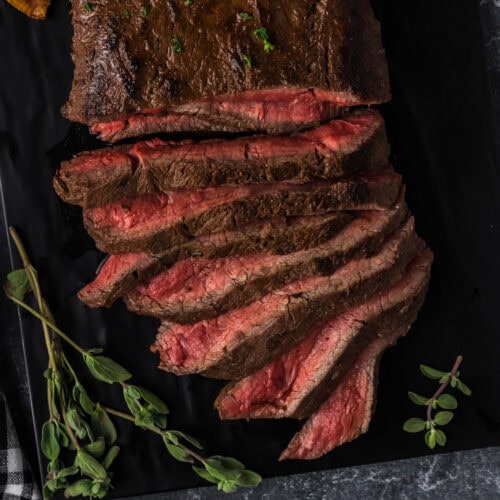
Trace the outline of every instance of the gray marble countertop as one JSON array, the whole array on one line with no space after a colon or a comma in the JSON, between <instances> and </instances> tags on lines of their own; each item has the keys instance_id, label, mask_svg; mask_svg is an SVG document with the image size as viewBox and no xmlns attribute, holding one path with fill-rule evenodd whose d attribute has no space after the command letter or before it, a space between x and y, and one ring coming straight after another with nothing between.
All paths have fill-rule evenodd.
<instances>
[{"instance_id":1,"label":"gray marble countertop","mask_svg":"<svg viewBox=\"0 0 500 500\"><path fill-rule=\"evenodd\" d=\"M373 498L466 499L487 499L500 498L500 448L481 449L399 461L270 479L264 481L259 487L239 493L232 497L254 499L318 499L322 498L355 499ZM9 324L13 325L17 320L17 311L1 297L0 304L2 315L2 324L7 327L0 336L0 384L5 392L18 428L23 430L20 434L21 443L31 463L36 463L36 457L25 369L23 360L21 340L18 335L9 335ZM494 101L493 111L497 124L497 158L500 158L500 0L480 0L490 74L491 88ZM154 496L154 498L169 500L186 499L215 499L228 497L212 488L201 488ZM0 234L0 271L3 276L10 267L5 234ZM8 144L0 141L0 162ZM0 227L2 227L2 214L0 209Z\"/></svg>"}]
</instances>

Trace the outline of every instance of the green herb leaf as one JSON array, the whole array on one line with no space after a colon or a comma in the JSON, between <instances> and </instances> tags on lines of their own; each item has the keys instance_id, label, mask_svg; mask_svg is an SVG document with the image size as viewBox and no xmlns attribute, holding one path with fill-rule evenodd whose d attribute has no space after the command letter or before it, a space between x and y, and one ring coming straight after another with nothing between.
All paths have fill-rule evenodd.
<instances>
[{"instance_id":1,"label":"green herb leaf","mask_svg":"<svg viewBox=\"0 0 500 500\"><path fill-rule=\"evenodd\" d=\"M19 269L9 273L7 276L7 282L5 286L7 293L19 300L23 300L26 294L32 291L29 279L28 274L25 269Z\"/></svg>"},{"instance_id":2,"label":"green herb leaf","mask_svg":"<svg viewBox=\"0 0 500 500\"><path fill-rule=\"evenodd\" d=\"M258 474L252 471L248 470L243 470L240 476L236 482L238 486L248 487L252 487L258 485L262 481L262 477Z\"/></svg>"},{"instance_id":3,"label":"green herb leaf","mask_svg":"<svg viewBox=\"0 0 500 500\"><path fill-rule=\"evenodd\" d=\"M84 6L84 8L87 12L91 12L93 11L93 7L91 3L87 2L85 2L83 6Z\"/></svg>"},{"instance_id":4,"label":"green herb leaf","mask_svg":"<svg viewBox=\"0 0 500 500\"><path fill-rule=\"evenodd\" d=\"M84 451L83 449L79 449L76 456L75 463L80 469L83 474L88 476L93 479L99 480L103 480L107 478L107 473L103 466L92 456Z\"/></svg>"},{"instance_id":5,"label":"green herb leaf","mask_svg":"<svg viewBox=\"0 0 500 500\"><path fill-rule=\"evenodd\" d=\"M131 374L124 368L110 358L102 356L96 356L86 353L84 356L84 360L89 370L94 377L99 380L110 384L119 382L123 382L131 378Z\"/></svg>"},{"instance_id":6,"label":"green herb leaf","mask_svg":"<svg viewBox=\"0 0 500 500\"><path fill-rule=\"evenodd\" d=\"M193 466L192 468L196 474L200 476L202 478L212 483L217 484L219 483L219 480L211 475L205 468L197 467L198 466Z\"/></svg>"},{"instance_id":7,"label":"green herb leaf","mask_svg":"<svg viewBox=\"0 0 500 500\"><path fill-rule=\"evenodd\" d=\"M458 403L455 397L449 394L443 394L436 400L439 407L445 409L455 409L458 407Z\"/></svg>"},{"instance_id":8,"label":"green herb leaf","mask_svg":"<svg viewBox=\"0 0 500 500\"><path fill-rule=\"evenodd\" d=\"M131 14L129 10L127 9L123 9L123 13L124 17L127 17L125 18L129 19L131 18Z\"/></svg>"},{"instance_id":9,"label":"green herb leaf","mask_svg":"<svg viewBox=\"0 0 500 500\"><path fill-rule=\"evenodd\" d=\"M410 391L408 391L408 396L410 400L414 403L418 405L427 406L430 402L430 398L427 398Z\"/></svg>"},{"instance_id":10,"label":"green herb leaf","mask_svg":"<svg viewBox=\"0 0 500 500\"><path fill-rule=\"evenodd\" d=\"M98 404L95 409L91 416L91 422L92 428L94 432L97 436L102 436L107 444L110 445L116 441L117 437L117 433L116 428L109 416L107 412Z\"/></svg>"},{"instance_id":11,"label":"green herb leaf","mask_svg":"<svg viewBox=\"0 0 500 500\"><path fill-rule=\"evenodd\" d=\"M238 13L238 17L246 21L252 20L253 18L254 17L250 14L246 12L243 11Z\"/></svg>"},{"instance_id":12,"label":"green herb leaf","mask_svg":"<svg viewBox=\"0 0 500 500\"><path fill-rule=\"evenodd\" d=\"M75 408L70 408L66 413L67 420L70 426L75 432L78 438L81 439L85 438L87 435L87 429L78 412Z\"/></svg>"},{"instance_id":13,"label":"green herb leaf","mask_svg":"<svg viewBox=\"0 0 500 500\"><path fill-rule=\"evenodd\" d=\"M446 444L446 437L445 433L441 430L437 429L435 429L435 442L441 446L445 446Z\"/></svg>"},{"instance_id":14,"label":"green herb leaf","mask_svg":"<svg viewBox=\"0 0 500 500\"><path fill-rule=\"evenodd\" d=\"M72 394L73 398L75 402L79 403L81 407L86 413L90 415L93 413L95 406L94 402L90 398L87 393L84 387L80 383L76 383L73 389Z\"/></svg>"},{"instance_id":15,"label":"green herb leaf","mask_svg":"<svg viewBox=\"0 0 500 500\"><path fill-rule=\"evenodd\" d=\"M243 464L237 460L231 457L228 457L216 455L208 458L208 460L215 460L219 461L222 466L226 469L231 470L244 470L245 468L244 464Z\"/></svg>"},{"instance_id":16,"label":"green herb leaf","mask_svg":"<svg viewBox=\"0 0 500 500\"><path fill-rule=\"evenodd\" d=\"M147 6L145 5L143 5L141 9L141 13L143 17L147 17L148 16L149 10Z\"/></svg>"},{"instance_id":17,"label":"green herb leaf","mask_svg":"<svg viewBox=\"0 0 500 500\"><path fill-rule=\"evenodd\" d=\"M436 440L435 431L436 430L432 429L428 431L427 431L425 435L425 442L430 449L434 449L435 448Z\"/></svg>"},{"instance_id":18,"label":"green herb leaf","mask_svg":"<svg viewBox=\"0 0 500 500\"><path fill-rule=\"evenodd\" d=\"M57 459L59 455L60 451L59 443L57 437L57 423L50 421L48 421L43 424L41 434L41 447L42 451L47 458L52 461Z\"/></svg>"},{"instance_id":19,"label":"green herb leaf","mask_svg":"<svg viewBox=\"0 0 500 500\"><path fill-rule=\"evenodd\" d=\"M185 0L185 2L184 2L186 6L190 6L192 4L192 0Z\"/></svg>"},{"instance_id":20,"label":"green herb leaf","mask_svg":"<svg viewBox=\"0 0 500 500\"><path fill-rule=\"evenodd\" d=\"M140 387L135 387L139 393L141 397L153 407L156 411L162 415L165 415L169 413L169 410L166 404L158 397L147 389Z\"/></svg>"},{"instance_id":21,"label":"green herb leaf","mask_svg":"<svg viewBox=\"0 0 500 500\"><path fill-rule=\"evenodd\" d=\"M218 458L210 457L205 460L205 466L208 472L214 477L220 480L224 480L233 481L237 480L241 475L241 469L226 468Z\"/></svg>"},{"instance_id":22,"label":"green herb leaf","mask_svg":"<svg viewBox=\"0 0 500 500\"><path fill-rule=\"evenodd\" d=\"M175 36L172 40L172 48L175 53L179 53L183 50L183 46L180 40L176 37Z\"/></svg>"},{"instance_id":23,"label":"green herb leaf","mask_svg":"<svg viewBox=\"0 0 500 500\"><path fill-rule=\"evenodd\" d=\"M184 440L188 442L200 450L203 448L200 442L191 436L187 434L180 431L172 430L173 431L168 431L166 434L171 441L175 444L179 444L179 438Z\"/></svg>"},{"instance_id":24,"label":"green herb leaf","mask_svg":"<svg viewBox=\"0 0 500 500\"><path fill-rule=\"evenodd\" d=\"M80 496L91 496L92 492L92 481L88 479L81 479L72 484L66 488L64 494L66 498Z\"/></svg>"},{"instance_id":25,"label":"green herb leaf","mask_svg":"<svg viewBox=\"0 0 500 500\"><path fill-rule=\"evenodd\" d=\"M450 373L448 373L434 369L428 366L421 364L420 366L420 370L424 376L428 377L427 378L439 380L443 377L448 377Z\"/></svg>"},{"instance_id":26,"label":"green herb leaf","mask_svg":"<svg viewBox=\"0 0 500 500\"><path fill-rule=\"evenodd\" d=\"M103 461L102 460L102 464L105 469L108 469L116 458L119 453L120 449L118 446L112 446L108 451Z\"/></svg>"},{"instance_id":27,"label":"green herb leaf","mask_svg":"<svg viewBox=\"0 0 500 500\"><path fill-rule=\"evenodd\" d=\"M237 490L237 486L233 481L229 481L225 480L220 483L222 491L227 494L236 492Z\"/></svg>"},{"instance_id":28,"label":"green herb leaf","mask_svg":"<svg viewBox=\"0 0 500 500\"><path fill-rule=\"evenodd\" d=\"M168 440L164 440L167 449L173 458L181 462L194 463L193 459L184 449L179 446L169 443Z\"/></svg>"},{"instance_id":29,"label":"green herb leaf","mask_svg":"<svg viewBox=\"0 0 500 500\"><path fill-rule=\"evenodd\" d=\"M253 33L255 37L259 39L263 43L264 51L267 52L271 51L275 49L275 47L269 40L269 36L265 27L260 27L253 32Z\"/></svg>"},{"instance_id":30,"label":"green herb leaf","mask_svg":"<svg viewBox=\"0 0 500 500\"><path fill-rule=\"evenodd\" d=\"M131 385L124 386L124 390L127 396L134 400L138 400L142 397L139 391L135 386Z\"/></svg>"},{"instance_id":31,"label":"green herb leaf","mask_svg":"<svg viewBox=\"0 0 500 500\"><path fill-rule=\"evenodd\" d=\"M62 478L77 474L79 470L77 466L69 466L71 467L64 468L60 470L59 471L55 477Z\"/></svg>"},{"instance_id":32,"label":"green herb leaf","mask_svg":"<svg viewBox=\"0 0 500 500\"><path fill-rule=\"evenodd\" d=\"M70 444L70 440L66 430L63 424L59 422L57 424L56 435L58 442L62 447L67 448L68 448Z\"/></svg>"},{"instance_id":33,"label":"green herb leaf","mask_svg":"<svg viewBox=\"0 0 500 500\"><path fill-rule=\"evenodd\" d=\"M433 422L437 425L443 426L449 423L453 418L453 413L449 411L441 411L436 414L433 419Z\"/></svg>"},{"instance_id":34,"label":"green herb leaf","mask_svg":"<svg viewBox=\"0 0 500 500\"><path fill-rule=\"evenodd\" d=\"M418 418L410 418L405 422L403 426L403 430L410 433L414 433L423 431L426 427L426 421L422 419Z\"/></svg>"},{"instance_id":35,"label":"green herb leaf","mask_svg":"<svg viewBox=\"0 0 500 500\"><path fill-rule=\"evenodd\" d=\"M245 54L242 54L242 59L245 63L248 68L252 68L252 62L251 57Z\"/></svg>"},{"instance_id":36,"label":"green herb leaf","mask_svg":"<svg viewBox=\"0 0 500 500\"><path fill-rule=\"evenodd\" d=\"M106 447L105 441L103 437L99 437L98 439L82 448L84 451L91 455L95 458L101 458L104 454Z\"/></svg>"},{"instance_id":37,"label":"green herb leaf","mask_svg":"<svg viewBox=\"0 0 500 500\"><path fill-rule=\"evenodd\" d=\"M458 379L456 379L456 388L461 391L464 395L469 396L473 393L472 392L470 388L460 380Z\"/></svg>"}]
</instances>

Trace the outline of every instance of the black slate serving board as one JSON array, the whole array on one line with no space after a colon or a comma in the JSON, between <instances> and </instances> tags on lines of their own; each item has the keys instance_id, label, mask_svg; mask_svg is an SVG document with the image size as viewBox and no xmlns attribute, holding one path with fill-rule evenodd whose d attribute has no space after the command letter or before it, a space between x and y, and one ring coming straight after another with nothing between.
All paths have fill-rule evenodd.
<instances>
[{"instance_id":1,"label":"black slate serving board","mask_svg":"<svg viewBox=\"0 0 500 500\"><path fill-rule=\"evenodd\" d=\"M448 451L500 445L500 366L498 359L500 340L497 311L500 298L499 224L500 218L499 181L478 2L423 1L374 0L374 6L381 21L391 74L394 100L383 108L392 145L394 165L404 176L409 204L416 217L418 230L435 251L436 257L428 300L410 334L385 355L381 368L377 410L368 434L317 461L277 463L276 459L300 424L292 421L220 422L211 405L222 384L199 377L175 377L156 370L157 357L149 352L157 324L155 320L136 317L119 304L108 310L88 310L76 298L76 291L91 278L101 258L82 229L79 210L62 204L52 190L51 177L57 161L79 150L99 145L83 128L71 126L58 114L71 86L72 68L70 57L71 29L66 2L55 1L48 21L40 23L25 18L4 2L0 3L0 178L7 223L17 226L42 277L42 285L61 327L71 333L81 344L91 347L99 346L135 373L137 383L152 388L163 396L171 408L170 424L199 437L209 453L232 454L267 477L417 456L427 453L421 438L401 431L402 422L420 411L407 400L406 389L427 393L435 387L418 373L418 362L441 368L450 367L457 354L464 354L463 377L474 390L472 398L462 399L454 421L447 427ZM124 451L115 465L115 498L202 485L186 465L171 460L156 437L119 423L120 444ZM24 338L36 430L46 417L42 372L46 363L42 339L37 322L22 314L19 329ZM114 388L92 385L93 395L120 407L120 397Z\"/></svg>"}]
</instances>

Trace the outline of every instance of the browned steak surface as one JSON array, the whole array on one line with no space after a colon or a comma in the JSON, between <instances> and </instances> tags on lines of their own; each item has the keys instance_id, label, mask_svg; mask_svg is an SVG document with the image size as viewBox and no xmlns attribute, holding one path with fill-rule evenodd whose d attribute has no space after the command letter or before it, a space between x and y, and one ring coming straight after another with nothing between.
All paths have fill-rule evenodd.
<instances>
[{"instance_id":1,"label":"browned steak surface","mask_svg":"<svg viewBox=\"0 0 500 500\"><path fill-rule=\"evenodd\" d=\"M342 210L359 210L384 209L392 206L400 194L402 185L401 176L390 170L354 176L333 182L319 181L305 184L279 183L225 186L195 190L165 192L141 195L84 211L84 221L87 230L102 251L113 253L145 251L156 253L170 247L187 242L200 235L234 229L259 219L280 216L314 215Z\"/></svg>"},{"instance_id":2,"label":"browned steak surface","mask_svg":"<svg viewBox=\"0 0 500 500\"><path fill-rule=\"evenodd\" d=\"M399 279L416 252L416 237L411 219L407 224L395 233L378 254L373 257L350 262L332 275L311 277L291 283L262 297L246 307L230 311L220 316L191 325L182 325L165 322L161 325L153 350L160 354L160 368L179 374L200 373L214 378L239 379L260 368L278 355L287 351L318 325L332 315L343 311L376 295Z\"/></svg>"},{"instance_id":3,"label":"browned steak surface","mask_svg":"<svg viewBox=\"0 0 500 500\"><path fill-rule=\"evenodd\" d=\"M101 149L96 151L82 153L61 165L54 178L54 188L64 201L86 207L96 207L125 197L144 193L206 187L227 184L244 184L287 181L302 182L330 179L363 171L369 171L386 167L388 163L389 149L382 117L376 111L360 111L342 119L336 120L305 132L282 136L254 136L226 139L167 141L156 139L141 142L128 146Z\"/></svg>"},{"instance_id":4,"label":"browned steak surface","mask_svg":"<svg viewBox=\"0 0 500 500\"><path fill-rule=\"evenodd\" d=\"M142 314L154 316L179 323L188 324L220 315L232 309L241 308L273 290L293 281L316 275L328 275L350 260L366 257L377 253L387 237L395 231L408 216L407 207L401 202L394 210L362 212L336 236L322 244L310 249L283 255L252 254L215 259L191 258L180 261L125 295L125 302L130 310Z\"/></svg>"},{"instance_id":5,"label":"browned steak surface","mask_svg":"<svg viewBox=\"0 0 500 500\"><path fill-rule=\"evenodd\" d=\"M314 247L330 239L354 219L355 213L337 212L326 215L268 219L246 225L234 230L208 234L195 239L183 245L176 246L156 255L145 253L134 253L110 255L100 269L95 279L79 291L79 298L91 307L110 307L116 299L124 295L139 284L173 265L180 260L192 258L212 258L259 253L269 255L282 255Z\"/></svg>"},{"instance_id":6,"label":"browned steak surface","mask_svg":"<svg viewBox=\"0 0 500 500\"><path fill-rule=\"evenodd\" d=\"M273 89L315 89L321 100L325 100L323 93L341 104L379 103L389 99L387 68L379 28L368 0L267 0L256 2L245 0L198 0L186 6L184 2L151 0L145 7L144 1L132 0L125 4L120 0L94 0L90 11L78 0L72 0L72 11L74 31L73 43L74 79L70 97L63 110L66 118L87 124L118 119L145 109L168 109L175 113L189 113L189 103L217 96L238 94ZM263 42L253 31L264 27L275 49L266 51ZM239 14L246 11L253 19L245 20ZM251 58L251 68L245 63L246 56ZM199 113L196 105L193 114Z\"/></svg>"},{"instance_id":7,"label":"browned steak surface","mask_svg":"<svg viewBox=\"0 0 500 500\"><path fill-rule=\"evenodd\" d=\"M260 370L241 380L227 386L220 394L215 403L222 419L249 418L282 418L286 417L303 418L311 415L333 391L334 387L342 381L343 377L365 348L375 339L387 346L392 340L403 324L405 332L414 320L423 299L430 272L432 257L423 244L419 255L410 263L402 279L394 285L368 301L349 310L320 325L290 351L272 361ZM370 407L371 403L370 394L366 392L365 399Z\"/></svg>"}]
</instances>

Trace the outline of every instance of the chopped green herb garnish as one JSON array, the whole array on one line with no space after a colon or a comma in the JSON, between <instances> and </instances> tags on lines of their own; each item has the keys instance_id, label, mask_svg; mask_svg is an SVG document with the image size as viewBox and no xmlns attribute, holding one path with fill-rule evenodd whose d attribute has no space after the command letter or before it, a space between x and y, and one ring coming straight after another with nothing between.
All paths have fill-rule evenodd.
<instances>
[{"instance_id":1,"label":"chopped green herb garnish","mask_svg":"<svg viewBox=\"0 0 500 500\"><path fill-rule=\"evenodd\" d=\"M88 2L84 3L84 9L88 12L92 12L93 10L93 9L92 5Z\"/></svg>"},{"instance_id":2,"label":"chopped green herb garnish","mask_svg":"<svg viewBox=\"0 0 500 500\"><path fill-rule=\"evenodd\" d=\"M128 9L124 9L123 11L123 15L128 19L132 18L131 17L131 14L129 10Z\"/></svg>"},{"instance_id":3,"label":"chopped green herb garnish","mask_svg":"<svg viewBox=\"0 0 500 500\"><path fill-rule=\"evenodd\" d=\"M246 64L248 68L252 68L252 62L251 57L245 54L244 54L241 56L243 60Z\"/></svg>"},{"instance_id":4,"label":"chopped green herb garnish","mask_svg":"<svg viewBox=\"0 0 500 500\"><path fill-rule=\"evenodd\" d=\"M141 9L141 13L143 17L147 17L147 16L149 12L149 10L147 6L145 5L143 5Z\"/></svg>"},{"instance_id":5,"label":"chopped green herb garnish","mask_svg":"<svg viewBox=\"0 0 500 500\"><path fill-rule=\"evenodd\" d=\"M263 42L264 50L267 52L271 51L275 49L275 45L270 42L269 40L269 36L265 27L260 27L253 32L254 36Z\"/></svg>"},{"instance_id":6,"label":"chopped green herb garnish","mask_svg":"<svg viewBox=\"0 0 500 500\"><path fill-rule=\"evenodd\" d=\"M254 17L250 14L246 12L242 11L243 12L239 12L238 15L240 18L246 21L254 19L252 18Z\"/></svg>"},{"instance_id":7,"label":"chopped green herb garnish","mask_svg":"<svg viewBox=\"0 0 500 500\"><path fill-rule=\"evenodd\" d=\"M172 47L174 52L177 53L181 52L183 50L183 46L180 40L176 37L175 36L172 40Z\"/></svg>"},{"instance_id":8,"label":"chopped green herb garnish","mask_svg":"<svg viewBox=\"0 0 500 500\"><path fill-rule=\"evenodd\" d=\"M186 6L190 6L192 4L192 0L185 0L185 4Z\"/></svg>"}]
</instances>

